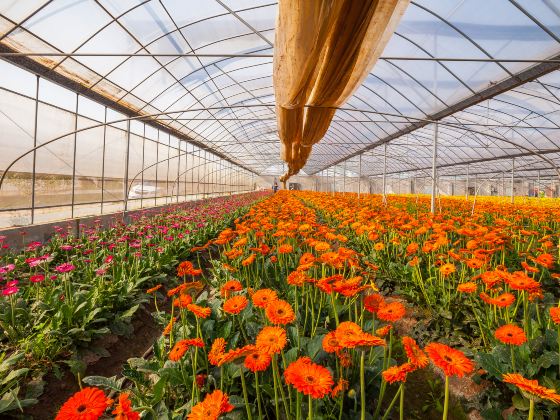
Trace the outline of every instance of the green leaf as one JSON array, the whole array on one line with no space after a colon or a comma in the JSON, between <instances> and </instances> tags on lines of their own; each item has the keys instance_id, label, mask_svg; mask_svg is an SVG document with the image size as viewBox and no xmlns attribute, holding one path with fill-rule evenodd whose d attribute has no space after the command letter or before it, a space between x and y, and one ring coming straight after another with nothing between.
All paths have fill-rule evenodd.
<instances>
[{"instance_id":1,"label":"green leaf","mask_svg":"<svg viewBox=\"0 0 560 420\"><path fill-rule=\"evenodd\" d=\"M87 376L82 381L89 385L98 387L110 390L120 391L124 378L117 379L117 377L115 376L109 378L101 376Z\"/></svg>"},{"instance_id":2,"label":"green leaf","mask_svg":"<svg viewBox=\"0 0 560 420\"><path fill-rule=\"evenodd\" d=\"M497 378L501 378L504 371L502 365L499 361L494 355L486 353L478 354L477 358L478 362L482 368L488 372L492 376Z\"/></svg>"},{"instance_id":3,"label":"green leaf","mask_svg":"<svg viewBox=\"0 0 560 420\"><path fill-rule=\"evenodd\" d=\"M27 368L21 368L23 369L19 369L11 371L4 379L0 384L0 385L4 385L17 378L27 373L30 370Z\"/></svg>"},{"instance_id":4,"label":"green leaf","mask_svg":"<svg viewBox=\"0 0 560 420\"><path fill-rule=\"evenodd\" d=\"M553 365L557 365L558 363L558 355L556 352L546 351L542 354L540 355L536 361L536 364L538 367L546 369Z\"/></svg>"},{"instance_id":5,"label":"green leaf","mask_svg":"<svg viewBox=\"0 0 560 420\"><path fill-rule=\"evenodd\" d=\"M231 320L228 320L220 327L218 335L220 337L222 337L227 340L228 339L231 332L233 323L232 322Z\"/></svg>"},{"instance_id":6,"label":"green leaf","mask_svg":"<svg viewBox=\"0 0 560 420\"><path fill-rule=\"evenodd\" d=\"M135 313L138 310L139 306L137 303L136 305L135 305L124 312L118 318L123 320L131 318Z\"/></svg>"},{"instance_id":7,"label":"green leaf","mask_svg":"<svg viewBox=\"0 0 560 420\"><path fill-rule=\"evenodd\" d=\"M528 411L529 409L529 401L518 394L517 394L512 397L512 402L515 408L522 411Z\"/></svg>"},{"instance_id":8,"label":"green leaf","mask_svg":"<svg viewBox=\"0 0 560 420\"><path fill-rule=\"evenodd\" d=\"M167 378L161 377L158 381L154 386L152 390L153 394L153 399L152 397L151 405L154 405L158 403L162 400L167 382Z\"/></svg>"},{"instance_id":9,"label":"green leaf","mask_svg":"<svg viewBox=\"0 0 560 420\"><path fill-rule=\"evenodd\" d=\"M322 343L324 336L325 335L318 335L311 339L310 341L307 345L307 353L311 359L314 359L321 350L322 348Z\"/></svg>"}]
</instances>

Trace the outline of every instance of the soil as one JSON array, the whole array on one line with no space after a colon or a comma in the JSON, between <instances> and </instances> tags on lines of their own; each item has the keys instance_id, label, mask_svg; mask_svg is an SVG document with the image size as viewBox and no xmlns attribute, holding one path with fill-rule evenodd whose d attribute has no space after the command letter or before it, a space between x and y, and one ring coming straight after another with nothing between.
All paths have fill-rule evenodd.
<instances>
[{"instance_id":1,"label":"soil","mask_svg":"<svg viewBox=\"0 0 560 420\"><path fill-rule=\"evenodd\" d=\"M150 346L161 333L161 327L156 324L150 312L150 306L138 310L132 321L134 331L131 337L119 336L111 334L105 336L96 341L93 347L105 348L109 353L109 357L101 357L91 352L85 351L82 360L87 365L86 376L120 376L123 364L130 358L142 356ZM39 398L39 403L23 410L25 419L42 420L50 420L54 418L61 405L75 392L79 390L77 380L68 368L63 370L62 378L57 378L52 371L44 377L46 384L43 394Z\"/></svg>"}]
</instances>

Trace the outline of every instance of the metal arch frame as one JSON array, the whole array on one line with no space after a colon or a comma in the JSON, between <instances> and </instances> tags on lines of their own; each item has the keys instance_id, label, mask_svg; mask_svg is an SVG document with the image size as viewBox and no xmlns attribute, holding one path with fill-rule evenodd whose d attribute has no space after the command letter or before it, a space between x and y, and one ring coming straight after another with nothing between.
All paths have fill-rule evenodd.
<instances>
[{"instance_id":1,"label":"metal arch frame","mask_svg":"<svg viewBox=\"0 0 560 420\"><path fill-rule=\"evenodd\" d=\"M414 106L421 112L423 113L423 111L417 107L415 105L412 101L408 100L405 95L389 83L384 80L378 76L376 76L378 79L394 90L400 95L408 101ZM510 104L521 109L525 109L530 112L532 112L546 119L546 117L533 110L530 110L525 108L520 105L516 104ZM497 113L508 115L506 112L498 110L492 109ZM456 118L456 114L452 114L451 117L456 119L461 125L463 123ZM520 122L523 121L512 115L510 115L511 118L516 119ZM431 91L421 84L420 85L426 90L431 93ZM469 110L467 109L462 111L468 114ZM517 134L523 137L525 137L519 133L515 130ZM362 86L367 89L371 91L367 86ZM354 97L359 98L356 94ZM410 134L414 135L412 131ZM367 104L368 105L373 108L371 105ZM551 123L556 124L551 121ZM418 83L420 82L415 81ZM342 161L343 159L339 160ZM401 111L396 111L399 112Z\"/></svg>"},{"instance_id":2,"label":"metal arch frame","mask_svg":"<svg viewBox=\"0 0 560 420\"><path fill-rule=\"evenodd\" d=\"M203 64L199 57L195 58L198 61L199 65L204 67L204 71L211 80L211 82L217 89L227 105L229 104L225 97L223 93L214 80L210 75L207 68ZM178 25L169 12L161 0L159 2L165 11L165 12L172 21L174 26L178 29ZM233 14L237 19L242 20L238 15L218 0L215 0L231 14ZM185 42L188 47L193 51L194 51L189 42L184 35L182 31L178 30L178 32L181 36ZM271 47L273 45L262 36L260 37L266 41ZM255 33L257 32L254 29L248 25L251 30ZM202 105L200 98L197 102ZM227 73L222 71L227 77ZM239 124L242 128L243 128L243 124ZM237 138L232 135L233 138L237 140ZM230 77L232 81L236 80ZM188 91L188 89L184 88ZM191 94L193 97L195 96ZM163 66L166 67L166 65ZM222 125L220 121L221 126Z\"/></svg>"},{"instance_id":3,"label":"metal arch frame","mask_svg":"<svg viewBox=\"0 0 560 420\"><path fill-rule=\"evenodd\" d=\"M128 31L126 27L122 26L118 20L125 15L139 6L140 5L135 5L135 6L122 13L117 17L112 16L105 8L96 1L97 5L109 15L112 19L108 24L103 26L78 47L78 49L86 43L86 42L94 37L109 25L115 22L117 22L122 29L137 42L140 47L140 50L144 49L152 43L166 36L167 34L162 35L156 39L145 45L140 42ZM113 85L114 83L110 81L104 76L96 72L84 64L80 62L78 63L83 66L93 73L101 77L97 82L87 89L88 91L93 92L91 88L95 86L99 81L104 79ZM240 10L243 11L270 6L270 5L262 5ZM42 39L35 34L31 34L36 37L46 44L51 46L53 49L57 49L46 41ZM216 15L203 20L211 19L215 17L224 16L228 15L230 13L223 13L225 14ZM124 97L128 94L132 94L126 89L122 90L126 93L122 96ZM119 100L113 101L113 103L119 105L120 99ZM114 71L118 66L109 71L107 75ZM130 114L131 110L127 108L126 114ZM199 22L192 22L188 25L194 24ZM138 98L141 102L146 102L140 98ZM241 166L243 166L236 162L231 162ZM171 77L175 78L174 75L170 73ZM123 64L125 60L118 65L119 66ZM159 70L166 66L161 66ZM143 81L147 79L146 77ZM186 27L184 26L180 28Z\"/></svg>"},{"instance_id":4,"label":"metal arch frame","mask_svg":"<svg viewBox=\"0 0 560 420\"><path fill-rule=\"evenodd\" d=\"M470 131L477 134L495 139L512 145L529 153L539 157L547 162L557 169L558 176L560 180L560 169L550 160L538 152L527 147L516 143L510 140L486 133L479 132L479 131L468 128L463 127L457 124L439 120L432 120L424 119L413 117L406 117L414 120L423 122L428 124L433 123L438 123L439 125L455 127L455 128ZM378 112L362 110L360 112L378 113ZM385 115L398 116L390 113L385 113ZM338 162L328 166L334 166L341 162L339 162ZM348 158L340 160L343 161L349 159Z\"/></svg>"},{"instance_id":5,"label":"metal arch frame","mask_svg":"<svg viewBox=\"0 0 560 420\"><path fill-rule=\"evenodd\" d=\"M114 20L121 28L129 36L139 45L140 45L142 49L147 51L146 47L138 39L133 33L118 20ZM153 58L175 81L180 82L175 75L164 65L160 61L155 58ZM114 18L110 12L101 4L100 4L99 0L94 0L97 5L106 13L111 17ZM105 80L110 81L106 77L116 70L119 66L115 68L108 72L104 77ZM125 93L119 101L126 96L131 93L124 89ZM181 83L180 85L186 90L189 90ZM198 100L197 102L202 106L203 104Z\"/></svg>"},{"instance_id":6,"label":"metal arch frame","mask_svg":"<svg viewBox=\"0 0 560 420\"><path fill-rule=\"evenodd\" d=\"M530 157L535 155L525 153L520 153L512 155L505 155L501 157L497 158L488 158L470 161L471 162L457 163L453 163L438 165L438 169L442 170L443 169L454 167L455 168L459 167L479 164L483 164L487 162L497 162L508 159L516 158L525 158ZM431 168L425 167L423 168L419 168L411 169L400 171L389 172L388 175L394 175L398 173L410 173L414 172L418 170L427 170ZM559 150L549 150L547 151L541 151L541 154L559 154ZM446 173L442 176L447 176L450 175ZM549 168L554 170L554 167ZM482 172L478 173L482 175Z\"/></svg>"},{"instance_id":7,"label":"metal arch frame","mask_svg":"<svg viewBox=\"0 0 560 420\"><path fill-rule=\"evenodd\" d=\"M475 41L469 37L462 31L454 25L434 12L417 3L413 0L411 4L425 11L443 22L458 33L469 42L490 59L494 59L490 54ZM476 95L474 95L461 102L439 112L432 116L431 120L438 120L446 116L450 116L458 110L455 109L458 105L461 109L465 109L469 106L478 103L477 98L482 97L481 100L487 99L480 92ZM496 61L497 65L510 76L510 79L505 80L506 84L514 83L516 85L523 84L523 79L519 77L520 73L522 74L533 71L535 68L530 68L523 71L515 75L510 72L500 62ZM387 138L378 143L380 144L394 139L415 130L417 127L411 126L413 127L401 130L401 133L388 136ZM544 68L545 74L555 69L560 68L559 66L552 66L552 69L548 68L546 66L539 66ZM331 165L339 163L359 153L358 152L344 158L340 159L335 162L331 163ZM533 81L540 76L534 76L529 80L524 81ZM373 74L378 79L392 87L392 86L377 76ZM412 104L413 106L426 115L421 109ZM489 96L491 97L495 96L499 93L496 92ZM507 89L503 91L509 90L516 86L511 86ZM490 90L496 90L494 86ZM468 103L474 101L476 102L470 104ZM499 83L504 85L504 82ZM447 110L448 114L445 115Z\"/></svg>"},{"instance_id":8,"label":"metal arch frame","mask_svg":"<svg viewBox=\"0 0 560 420\"><path fill-rule=\"evenodd\" d=\"M431 11L413 2L413 4L421 8L422 8L433 15L437 18L446 23L452 27L465 38L472 42L481 50L480 46L473 41L465 34L459 30L454 26L438 15L435 14ZM260 5L252 8L244 9L242 10L249 10L262 7L267 7L272 5L273 4L269 4L265 5ZM227 13L223 13L223 14L212 16L205 19L211 19L220 16L224 16L229 14ZM131 10L130 8L129 10L124 12L118 17L113 19L113 22L119 18L123 16ZM142 46L139 50L145 49L149 44L144 45L141 43L138 44ZM169 34L163 34L157 39L160 39ZM538 24L539 24L538 20L537 20L533 18L533 21ZM229 10L230 14L236 15L234 14L232 10ZM43 7L45 6L45 3L42 7L35 11L35 13ZM257 32L253 28L249 26L253 31L253 32ZM538 25L543 29L544 29L543 25ZM504 68L506 67L501 66L503 69L507 71L508 70ZM135 5L133 9L139 6ZM153 43L156 40L152 40ZM126 31L126 28L122 28L125 29ZM100 7L102 7L101 4ZM22 23L21 21L20 24ZM193 24L195 23L190 23Z\"/></svg>"}]
</instances>

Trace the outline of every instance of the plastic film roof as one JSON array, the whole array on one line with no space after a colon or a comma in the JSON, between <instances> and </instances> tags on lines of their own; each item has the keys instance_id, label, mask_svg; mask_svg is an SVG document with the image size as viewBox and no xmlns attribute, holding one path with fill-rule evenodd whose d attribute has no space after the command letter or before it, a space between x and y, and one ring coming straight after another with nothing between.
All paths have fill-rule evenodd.
<instances>
[{"instance_id":1,"label":"plastic film roof","mask_svg":"<svg viewBox=\"0 0 560 420\"><path fill-rule=\"evenodd\" d=\"M515 155L515 166L527 170L528 175L553 173L554 166L560 163L560 73L549 63L469 61L459 59L544 60L560 56L560 0L418 0L411 3L390 42L369 76L336 116L325 138L315 148L303 172L312 174L347 159L348 170L358 171L361 150L361 174L374 176L383 173L384 144L387 140L387 173L423 174L431 168L434 125L427 122L438 118L438 163L441 175L466 175L466 171L488 173L510 170ZM0 0L0 43L17 52L65 53L70 56L32 56L34 60L127 108L152 117L263 175L281 171L272 82L272 64L276 3L264 0L25 0ZM451 58L459 61L409 60L405 58Z\"/></svg>"}]
</instances>

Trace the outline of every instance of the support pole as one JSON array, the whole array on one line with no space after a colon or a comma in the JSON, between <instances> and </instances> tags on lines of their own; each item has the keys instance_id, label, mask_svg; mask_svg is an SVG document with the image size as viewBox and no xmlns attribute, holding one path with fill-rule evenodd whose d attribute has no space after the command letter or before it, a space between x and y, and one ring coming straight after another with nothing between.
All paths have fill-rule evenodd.
<instances>
[{"instance_id":1,"label":"support pole","mask_svg":"<svg viewBox=\"0 0 560 420\"><path fill-rule=\"evenodd\" d=\"M384 162L383 169L382 190L382 200L383 204L387 204L386 195L386 182L387 162L387 143L384 143Z\"/></svg>"},{"instance_id":2,"label":"support pole","mask_svg":"<svg viewBox=\"0 0 560 420\"><path fill-rule=\"evenodd\" d=\"M540 170L538 170L537 175L537 197L540 197Z\"/></svg>"},{"instance_id":3,"label":"support pole","mask_svg":"<svg viewBox=\"0 0 560 420\"><path fill-rule=\"evenodd\" d=\"M511 177L511 204L514 204L514 178L515 162L515 158L512 158L512 162Z\"/></svg>"},{"instance_id":4,"label":"support pole","mask_svg":"<svg viewBox=\"0 0 560 420\"><path fill-rule=\"evenodd\" d=\"M76 94L75 118L74 130L73 153L72 176L72 180L71 203L71 218L74 218L75 196L76 176L76 168L77 146L77 134L78 120L79 94Z\"/></svg>"},{"instance_id":5,"label":"support pole","mask_svg":"<svg viewBox=\"0 0 560 420\"><path fill-rule=\"evenodd\" d=\"M336 174L335 167L333 167L333 187L332 194L334 197L336 190Z\"/></svg>"},{"instance_id":6,"label":"support pole","mask_svg":"<svg viewBox=\"0 0 560 420\"><path fill-rule=\"evenodd\" d=\"M500 195L504 196L506 195L505 188L505 172L502 172L502 194Z\"/></svg>"},{"instance_id":7,"label":"support pole","mask_svg":"<svg viewBox=\"0 0 560 420\"><path fill-rule=\"evenodd\" d=\"M34 224L35 218L35 201L36 187L36 157L37 152L35 149L33 152L32 174L31 195L31 224ZM38 118L39 96L39 92L40 78L37 74L36 79L35 105L34 126L34 132L33 136L34 148L38 147L37 146Z\"/></svg>"},{"instance_id":8,"label":"support pole","mask_svg":"<svg viewBox=\"0 0 560 420\"><path fill-rule=\"evenodd\" d=\"M124 186L123 196L124 200L124 206L123 221L125 222L126 213L128 209L128 184L129 168L130 146L130 119L127 122L127 131L126 150L125 171L124 178L123 182Z\"/></svg>"},{"instance_id":9,"label":"support pole","mask_svg":"<svg viewBox=\"0 0 560 420\"><path fill-rule=\"evenodd\" d=\"M437 152L438 130L438 124L436 121L435 126L433 140L433 146L432 169L432 181L431 204L431 213L434 214L435 212L435 204L437 189L437 165L436 167L437 159Z\"/></svg>"},{"instance_id":10,"label":"support pole","mask_svg":"<svg viewBox=\"0 0 560 420\"><path fill-rule=\"evenodd\" d=\"M360 153L359 158L358 179L358 201L360 200L361 196L361 185L362 167L362 156Z\"/></svg>"},{"instance_id":11,"label":"support pole","mask_svg":"<svg viewBox=\"0 0 560 420\"><path fill-rule=\"evenodd\" d=\"M343 170L344 171L343 176L343 193L346 197L346 164L347 161L344 161Z\"/></svg>"},{"instance_id":12,"label":"support pole","mask_svg":"<svg viewBox=\"0 0 560 420\"><path fill-rule=\"evenodd\" d=\"M469 194L469 166L467 163L466 185L465 183L465 199L468 200Z\"/></svg>"}]
</instances>

